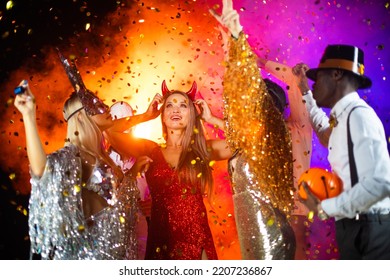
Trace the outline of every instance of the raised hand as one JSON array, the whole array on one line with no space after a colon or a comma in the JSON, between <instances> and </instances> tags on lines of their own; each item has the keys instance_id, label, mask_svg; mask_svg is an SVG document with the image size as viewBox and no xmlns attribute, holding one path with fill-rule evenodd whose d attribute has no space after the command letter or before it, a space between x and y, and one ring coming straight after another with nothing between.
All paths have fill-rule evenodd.
<instances>
[{"instance_id":1,"label":"raised hand","mask_svg":"<svg viewBox=\"0 0 390 280\"><path fill-rule=\"evenodd\" d=\"M21 94L17 94L15 98L14 103L15 106L23 116L31 115L31 116L35 118L35 113L36 109L35 98L32 93L26 80L24 80L18 85L24 88L24 92Z\"/></svg>"},{"instance_id":2,"label":"raised hand","mask_svg":"<svg viewBox=\"0 0 390 280\"><path fill-rule=\"evenodd\" d=\"M242 27L240 23L239 16L239 15L236 10L233 9L233 1L231 0L222 0L223 4L222 13L220 16L215 10L211 9L209 11L216 19L221 25L228 29L232 36L236 38L238 38L239 35L243 28Z\"/></svg>"},{"instance_id":3,"label":"raised hand","mask_svg":"<svg viewBox=\"0 0 390 280\"><path fill-rule=\"evenodd\" d=\"M35 175L39 177L43 174L45 168L46 162L46 154L43 147L38 131L36 120L36 104L35 99L28 85L27 81L23 80L19 85L25 89L23 93L16 95L14 103L15 107L19 110L23 117L23 121L25 129L26 137L26 141L27 153L30 164L31 172Z\"/></svg>"},{"instance_id":4,"label":"raised hand","mask_svg":"<svg viewBox=\"0 0 390 280\"><path fill-rule=\"evenodd\" d=\"M301 94L303 94L309 90L310 90L308 83L308 79L306 76L306 71L310 69L309 68L306 64L303 63L299 63L293 67L292 70L293 73L296 77L296 82L301 92Z\"/></svg>"},{"instance_id":5,"label":"raised hand","mask_svg":"<svg viewBox=\"0 0 390 280\"><path fill-rule=\"evenodd\" d=\"M198 99L193 102L197 105L200 110L200 116L204 121L209 122L209 121L213 115L212 114L210 109L206 101L202 99Z\"/></svg>"},{"instance_id":6,"label":"raised hand","mask_svg":"<svg viewBox=\"0 0 390 280\"><path fill-rule=\"evenodd\" d=\"M200 115L201 119L210 124L214 125L214 126L219 128L219 129L223 130L225 129L225 125L223 120L213 115L206 101L202 99L199 99L194 102L199 108L200 110Z\"/></svg>"},{"instance_id":7,"label":"raised hand","mask_svg":"<svg viewBox=\"0 0 390 280\"><path fill-rule=\"evenodd\" d=\"M158 104L161 104L163 99L162 95L158 93L157 93L152 100L148 107L147 111L146 111L150 118L153 119L159 116L160 112L160 111L158 108Z\"/></svg>"}]
</instances>

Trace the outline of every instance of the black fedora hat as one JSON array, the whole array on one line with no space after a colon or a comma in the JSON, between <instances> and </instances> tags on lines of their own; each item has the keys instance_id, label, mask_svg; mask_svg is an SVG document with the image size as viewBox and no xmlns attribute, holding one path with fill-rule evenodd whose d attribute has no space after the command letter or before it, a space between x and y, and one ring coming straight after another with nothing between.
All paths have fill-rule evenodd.
<instances>
[{"instance_id":1,"label":"black fedora hat","mask_svg":"<svg viewBox=\"0 0 390 280\"><path fill-rule=\"evenodd\" d=\"M309 69L306 73L306 76L315 82L318 70L325 69L337 69L346 70L351 72L360 79L359 89L362 89L371 87L372 83L371 79L364 75L364 55L363 51L359 48L354 46L348 45L328 45L325 50L320 62L318 68Z\"/></svg>"}]
</instances>

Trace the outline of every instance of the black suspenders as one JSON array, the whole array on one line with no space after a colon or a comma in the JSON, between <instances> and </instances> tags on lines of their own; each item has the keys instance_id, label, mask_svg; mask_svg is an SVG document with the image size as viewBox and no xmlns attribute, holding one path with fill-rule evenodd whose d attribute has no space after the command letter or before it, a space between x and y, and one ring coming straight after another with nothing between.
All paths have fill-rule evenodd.
<instances>
[{"instance_id":1,"label":"black suspenders","mask_svg":"<svg viewBox=\"0 0 390 280\"><path fill-rule=\"evenodd\" d=\"M357 172L356 165L353 152L353 143L351 137L349 120L351 115L352 111L360 107L365 108L367 107L361 106L357 106L352 108L348 115L347 122L347 133L348 149L349 163L350 167L351 183L351 187L353 187L358 181L358 177Z\"/></svg>"}]
</instances>

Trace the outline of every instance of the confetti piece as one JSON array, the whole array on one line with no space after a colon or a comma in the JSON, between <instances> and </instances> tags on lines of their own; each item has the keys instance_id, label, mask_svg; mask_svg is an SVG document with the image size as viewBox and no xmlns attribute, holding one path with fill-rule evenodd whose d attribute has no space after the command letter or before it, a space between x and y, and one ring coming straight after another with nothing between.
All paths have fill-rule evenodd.
<instances>
[{"instance_id":1,"label":"confetti piece","mask_svg":"<svg viewBox=\"0 0 390 280\"><path fill-rule=\"evenodd\" d=\"M85 228L83 225L79 225L78 227L78 231L81 232L82 232L86 229Z\"/></svg>"},{"instance_id":2,"label":"confetti piece","mask_svg":"<svg viewBox=\"0 0 390 280\"><path fill-rule=\"evenodd\" d=\"M14 4L14 2L12 1L8 1L6 4L6 9L9 10L13 8Z\"/></svg>"},{"instance_id":3,"label":"confetti piece","mask_svg":"<svg viewBox=\"0 0 390 280\"><path fill-rule=\"evenodd\" d=\"M311 222L312 221L314 216L314 212L312 211L311 210L308 214L308 218Z\"/></svg>"}]
</instances>

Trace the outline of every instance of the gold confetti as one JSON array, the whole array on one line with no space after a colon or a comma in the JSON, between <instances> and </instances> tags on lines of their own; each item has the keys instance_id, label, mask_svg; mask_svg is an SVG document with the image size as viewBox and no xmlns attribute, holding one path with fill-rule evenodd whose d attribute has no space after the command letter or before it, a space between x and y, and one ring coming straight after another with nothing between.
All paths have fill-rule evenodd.
<instances>
[{"instance_id":1,"label":"gold confetti","mask_svg":"<svg viewBox=\"0 0 390 280\"><path fill-rule=\"evenodd\" d=\"M216 162L217 161L210 161L209 164L210 167L214 166Z\"/></svg>"},{"instance_id":2,"label":"gold confetti","mask_svg":"<svg viewBox=\"0 0 390 280\"><path fill-rule=\"evenodd\" d=\"M196 160L191 160L191 164L194 165L196 164Z\"/></svg>"},{"instance_id":3,"label":"gold confetti","mask_svg":"<svg viewBox=\"0 0 390 280\"><path fill-rule=\"evenodd\" d=\"M203 175L202 174L201 172L197 174L197 178L199 178Z\"/></svg>"},{"instance_id":4,"label":"gold confetti","mask_svg":"<svg viewBox=\"0 0 390 280\"><path fill-rule=\"evenodd\" d=\"M74 188L75 192L78 193L81 191L81 187L79 185L75 185Z\"/></svg>"},{"instance_id":5,"label":"gold confetti","mask_svg":"<svg viewBox=\"0 0 390 280\"><path fill-rule=\"evenodd\" d=\"M314 216L314 212L312 211L311 210L308 214L308 218L311 222L312 221Z\"/></svg>"},{"instance_id":6,"label":"gold confetti","mask_svg":"<svg viewBox=\"0 0 390 280\"><path fill-rule=\"evenodd\" d=\"M14 5L13 1L8 1L6 4L6 9L8 10L12 9Z\"/></svg>"},{"instance_id":7,"label":"gold confetti","mask_svg":"<svg viewBox=\"0 0 390 280\"><path fill-rule=\"evenodd\" d=\"M122 216L120 216L119 219L120 223L124 224L125 222L125 218Z\"/></svg>"},{"instance_id":8,"label":"gold confetti","mask_svg":"<svg viewBox=\"0 0 390 280\"><path fill-rule=\"evenodd\" d=\"M78 227L78 231L81 232L82 232L86 229L85 228L83 225L79 225Z\"/></svg>"},{"instance_id":9,"label":"gold confetti","mask_svg":"<svg viewBox=\"0 0 390 280\"><path fill-rule=\"evenodd\" d=\"M267 226L272 226L274 224L274 220L272 219L271 219L267 221Z\"/></svg>"},{"instance_id":10,"label":"gold confetti","mask_svg":"<svg viewBox=\"0 0 390 280\"><path fill-rule=\"evenodd\" d=\"M15 173L11 173L9 176L10 181L11 180L14 180L16 178L16 174Z\"/></svg>"}]
</instances>

